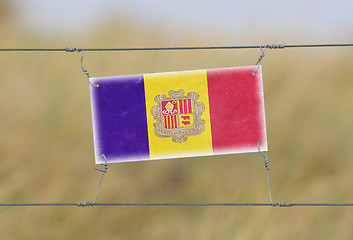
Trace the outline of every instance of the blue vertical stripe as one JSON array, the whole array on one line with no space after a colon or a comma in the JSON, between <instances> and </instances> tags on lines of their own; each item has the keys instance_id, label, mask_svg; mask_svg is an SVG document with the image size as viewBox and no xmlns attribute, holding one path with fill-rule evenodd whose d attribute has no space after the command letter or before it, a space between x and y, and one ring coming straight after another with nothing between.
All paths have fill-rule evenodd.
<instances>
[{"instance_id":1,"label":"blue vertical stripe","mask_svg":"<svg viewBox=\"0 0 353 240\"><path fill-rule=\"evenodd\" d=\"M102 162L101 154L105 154L108 160L116 162L120 161L139 160L145 160L149 159L149 152L146 108L143 75L134 75L132 76L127 76L100 78L91 79L92 83L99 84L99 87L91 87L91 95L94 139L95 143L96 164Z\"/></svg>"}]
</instances>

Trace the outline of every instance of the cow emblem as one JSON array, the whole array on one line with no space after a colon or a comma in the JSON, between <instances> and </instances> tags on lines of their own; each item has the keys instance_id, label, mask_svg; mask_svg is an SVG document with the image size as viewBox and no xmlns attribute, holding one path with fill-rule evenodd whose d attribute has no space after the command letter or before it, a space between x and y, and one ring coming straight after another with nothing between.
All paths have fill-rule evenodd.
<instances>
[{"instance_id":1,"label":"cow emblem","mask_svg":"<svg viewBox=\"0 0 353 240\"><path fill-rule=\"evenodd\" d=\"M195 92L190 92L184 97L184 90L181 89L178 91L169 90L169 99L163 94L157 95L154 99L158 105L151 108L151 114L158 121L152 125L155 127L154 132L158 137L171 137L173 142L177 142L181 143L188 140L188 136L201 134L205 128L204 123L206 122L200 118L205 108L204 104L197 102L199 94Z\"/></svg>"}]
</instances>

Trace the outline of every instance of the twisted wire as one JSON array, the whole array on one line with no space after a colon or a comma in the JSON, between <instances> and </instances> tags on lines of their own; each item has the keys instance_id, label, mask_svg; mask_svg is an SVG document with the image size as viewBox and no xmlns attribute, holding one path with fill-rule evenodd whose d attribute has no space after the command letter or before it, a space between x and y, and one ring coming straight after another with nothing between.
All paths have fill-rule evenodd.
<instances>
[{"instance_id":1,"label":"twisted wire","mask_svg":"<svg viewBox=\"0 0 353 240\"><path fill-rule=\"evenodd\" d=\"M102 164L104 167L104 169L103 170L96 168L94 168L98 171L102 172L102 177L101 175L100 181L97 188L95 195L94 200L92 204L93 207L95 204L98 193L100 187L104 176L107 171L108 167L107 159L106 158L104 154L100 155L104 158L104 162L106 163Z\"/></svg>"},{"instance_id":2,"label":"twisted wire","mask_svg":"<svg viewBox=\"0 0 353 240\"><path fill-rule=\"evenodd\" d=\"M85 69L83 65L84 53L84 49L72 48L67 48L66 47L67 51L71 52L78 51L82 51L81 62L81 68L83 72L87 77L87 79L90 85L94 87L99 87L99 84L93 84L90 80L90 75L86 69Z\"/></svg>"},{"instance_id":3,"label":"twisted wire","mask_svg":"<svg viewBox=\"0 0 353 240\"><path fill-rule=\"evenodd\" d=\"M261 142L258 142L257 145L258 150L260 154L265 160L265 165L267 178L268 192L269 198L272 205L274 206L277 205L273 203L271 195L270 185L269 170L270 172L268 159L265 152L261 152L260 147L259 149L259 144L260 146Z\"/></svg>"}]
</instances>

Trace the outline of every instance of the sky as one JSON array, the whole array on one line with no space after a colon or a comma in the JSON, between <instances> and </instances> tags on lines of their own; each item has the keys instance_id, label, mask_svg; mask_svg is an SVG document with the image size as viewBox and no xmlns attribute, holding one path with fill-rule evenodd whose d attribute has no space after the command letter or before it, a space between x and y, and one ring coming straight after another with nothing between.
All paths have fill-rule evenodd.
<instances>
[{"instance_id":1,"label":"sky","mask_svg":"<svg viewBox=\"0 0 353 240\"><path fill-rule=\"evenodd\" d=\"M17 21L20 26L30 31L53 35L57 34L66 35L88 31L92 31L106 21L123 16L135 21L138 26L147 29L157 26L163 31L171 35L176 35L186 30L211 34L223 34L240 40L251 37L256 42L264 35L279 42L283 42L300 37L309 41L320 42L348 42L353 36L351 29L353 25L353 0L299 0L295 1L277 0L262 1L256 0L193 0L164 1L160 0L87 0L83 1L75 0L13 0L12 2L17 10Z\"/></svg>"}]
</instances>

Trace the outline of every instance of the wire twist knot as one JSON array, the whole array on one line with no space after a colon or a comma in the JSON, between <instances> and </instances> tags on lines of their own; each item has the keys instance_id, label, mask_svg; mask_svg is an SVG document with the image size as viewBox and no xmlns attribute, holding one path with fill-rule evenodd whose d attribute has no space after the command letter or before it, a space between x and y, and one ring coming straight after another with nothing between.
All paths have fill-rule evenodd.
<instances>
[{"instance_id":1,"label":"wire twist knot","mask_svg":"<svg viewBox=\"0 0 353 240\"><path fill-rule=\"evenodd\" d=\"M266 45L266 48L273 49L284 49L286 47L285 44L285 43L281 44L278 44Z\"/></svg>"},{"instance_id":2,"label":"wire twist knot","mask_svg":"<svg viewBox=\"0 0 353 240\"><path fill-rule=\"evenodd\" d=\"M272 205L273 207L277 206L282 207L291 207L295 204L292 202L282 202L280 203L278 202Z\"/></svg>"},{"instance_id":3,"label":"wire twist knot","mask_svg":"<svg viewBox=\"0 0 353 240\"><path fill-rule=\"evenodd\" d=\"M79 207L95 206L91 203L89 202L88 202L78 202L75 204Z\"/></svg>"},{"instance_id":4,"label":"wire twist knot","mask_svg":"<svg viewBox=\"0 0 353 240\"><path fill-rule=\"evenodd\" d=\"M270 170L269 167L269 163L267 158L266 156L265 163L265 167L269 170Z\"/></svg>"},{"instance_id":5,"label":"wire twist knot","mask_svg":"<svg viewBox=\"0 0 353 240\"><path fill-rule=\"evenodd\" d=\"M261 53L261 55L260 55L258 60L255 65L257 65L257 67L256 71L255 71L251 74L255 75L256 75L256 74L258 71L260 67L260 63L265 55L265 52L266 48L270 45L266 45L264 48L260 47Z\"/></svg>"},{"instance_id":6,"label":"wire twist knot","mask_svg":"<svg viewBox=\"0 0 353 240\"><path fill-rule=\"evenodd\" d=\"M265 152L261 152L260 147L259 149L259 144L260 146L261 142L258 142L257 147L260 154L265 160L265 167L268 171L270 170L269 167L269 162Z\"/></svg>"},{"instance_id":7,"label":"wire twist knot","mask_svg":"<svg viewBox=\"0 0 353 240\"><path fill-rule=\"evenodd\" d=\"M95 168L96 170L101 172L106 173L108 168L108 165L107 160L104 154L100 155L102 156L104 160L104 164L100 164L104 166L104 167L103 171L102 169Z\"/></svg>"},{"instance_id":8,"label":"wire twist knot","mask_svg":"<svg viewBox=\"0 0 353 240\"><path fill-rule=\"evenodd\" d=\"M272 49L284 49L286 47L285 44L285 43L281 44L274 44L270 45L260 46L261 54L259 57L259 58L255 65L257 65L257 69L251 74L255 75L258 71L260 67L260 63L263 59L265 55L265 51L267 48Z\"/></svg>"},{"instance_id":9,"label":"wire twist knot","mask_svg":"<svg viewBox=\"0 0 353 240\"><path fill-rule=\"evenodd\" d=\"M65 50L67 52L80 52L84 50L81 48L77 48L73 47L75 48L66 47Z\"/></svg>"}]
</instances>

